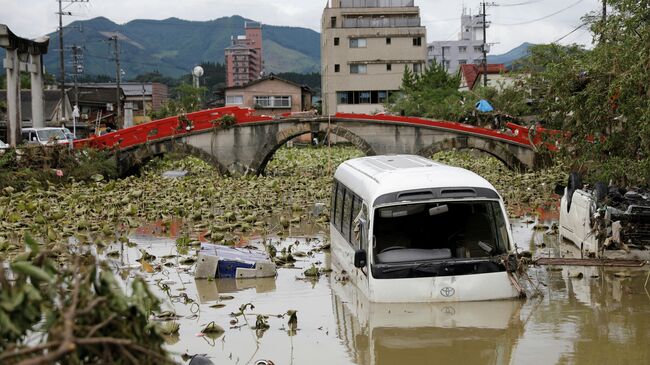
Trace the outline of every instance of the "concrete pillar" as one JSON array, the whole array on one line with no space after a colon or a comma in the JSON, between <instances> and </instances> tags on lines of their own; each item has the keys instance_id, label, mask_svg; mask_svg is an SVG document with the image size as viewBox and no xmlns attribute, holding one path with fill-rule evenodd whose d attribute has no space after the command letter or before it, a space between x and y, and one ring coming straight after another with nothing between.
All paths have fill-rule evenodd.
<instances>
[{"instance_id":1,"label":"concrete pillar","mask_svg":"<svg viewBox=\"0 0 650 365\"><path fill-rule=\"evenodd\" d=\"M32 54L30 57L31 91L32 124L34 128L41 128L45 127L43 99L43 78L42 55L36 55Z\"/></svg>"},{"instance_id":2,"label":"concrete pillar","mask_svg":"<svg viewBox=\"0 0 650 365\"><path fill-rule=\"evenodd\" d=\"M128 128L133 126L133 103L131 102L125 102L124 105L124 128Z\"/></svg>"},{"instance_id":3,"label":"concrete pillar","mask_svg":"<svg viewBox=\"0 0 650 365\"><path fill-rule=\"evenodd\" d=\"M6 57L4 62L4 66L6 70L7 80L7 143L13 147L17 146L21 141L21 123L22 119L21 112L20 83L20 63L19 54L17 49L6 49Z\"/></svg>"}]
</instances>

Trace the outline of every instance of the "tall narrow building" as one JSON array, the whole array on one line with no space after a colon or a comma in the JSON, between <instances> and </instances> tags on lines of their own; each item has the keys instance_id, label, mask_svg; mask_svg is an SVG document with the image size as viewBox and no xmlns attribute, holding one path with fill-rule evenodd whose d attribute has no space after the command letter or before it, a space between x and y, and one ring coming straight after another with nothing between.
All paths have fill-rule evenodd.
<instances>
[{"instance_id":1,"label":"tall narrow building","mask_svg":"<svg viewBox=\"0 0 650 365\"><path fill-rule=\"evenodd\" d=\"M338 112L372 113L385 111L383 105L391 93L400 89L405 66L415 72L421 72L426 62L426 30L421 24L419 8L414 5L414 0L331 0L323 12L321 27L321 65L323 114L334 114Z\"/></svg>"},{"instance_id":2,"label":"tall narrow building","mask_svg":"<svg viewBox=\"0 0 650 365\"><path fill-rule=\"evenodd\" d=\"M263 64L262 43L262 25L258 22L245 22L245 35L231 36L232 45L225 49L226 79L227 87L241 86L258 79L262 77L264 68Z\"/></svg>"},{"instance_id":3,"label":"tall narrow building","mask_svg":"<svg viewBox=\"0 0 650 365\"><path fill-rule=\"evenodd\" d=\"M448 41L433 41L428 46L428 58L430 63L434 62L441 65L451 74L455 74L466 64L482 65L483 61L483 47L486 46L486 52L489 52L489 45L484 44L483 35L483 18L481 14L473 15L464 8L461 18L461 27L458 40ZM486 28L489 28L489 24L486 24Z\"/></svg>"}]
</instances>

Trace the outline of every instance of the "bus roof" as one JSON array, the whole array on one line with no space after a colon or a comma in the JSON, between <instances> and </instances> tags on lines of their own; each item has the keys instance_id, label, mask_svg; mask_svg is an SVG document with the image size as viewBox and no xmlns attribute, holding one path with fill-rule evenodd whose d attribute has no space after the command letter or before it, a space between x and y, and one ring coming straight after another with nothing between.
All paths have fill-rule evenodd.
<instances>
[{"instance_id":1,"label":"bus roof","mask_svg":"<svg viewBox=\"0 0 650 365\"><path fill-rule=\"evenodd\" d=\"M488 189L496 192L495 188L484 178L466 169L446 165L420 156L410 155L384 155L358 158L346 161L337 168L335 178L363 198L371 202L381 195L395 192L421 189L459 187Z\"/></svg>"}]
</instances>

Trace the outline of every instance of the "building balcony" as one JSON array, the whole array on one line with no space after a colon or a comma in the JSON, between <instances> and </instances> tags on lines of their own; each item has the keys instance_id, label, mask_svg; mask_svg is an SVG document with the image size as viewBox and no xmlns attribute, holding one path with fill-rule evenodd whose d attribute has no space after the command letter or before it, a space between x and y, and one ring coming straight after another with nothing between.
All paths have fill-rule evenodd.
<instances>
[{"instance_id":1,"label":"building balcony","mask_svg":"<svg viewBox=\"0 0 650 365\"><path fill-rule=\"evenodd\" d=\"M383 8L406 7L414 7L414 0L340 0L340 8Z\"/></svg>"}]
</instances>

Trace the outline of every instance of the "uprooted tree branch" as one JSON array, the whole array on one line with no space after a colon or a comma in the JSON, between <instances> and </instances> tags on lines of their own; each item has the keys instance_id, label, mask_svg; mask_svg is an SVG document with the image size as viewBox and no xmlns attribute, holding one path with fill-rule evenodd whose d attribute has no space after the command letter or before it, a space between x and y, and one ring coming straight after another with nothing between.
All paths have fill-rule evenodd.
<instances>
[{"instance_id":1,"label":"uprooted tree branch","mask_svg":"<svg viewBox=\"0 0 650 365\"><path fill-rule=\"evenodd\" d=\"M163 339L148 320L151 311L157 309L159 302L148 290L145 282L139 278L134 279L130 286L130 295L125 294L110 269L99 263L93 254L69 251L55 256L49 245L43 248L34 240L26 237L28 250L14 258L8 271L0 265L0 363L27 365L49 364L57 362L70 364L91 363L130 364L155 363L173 363L162 348Z\"/></svg>"}]
</instances>

